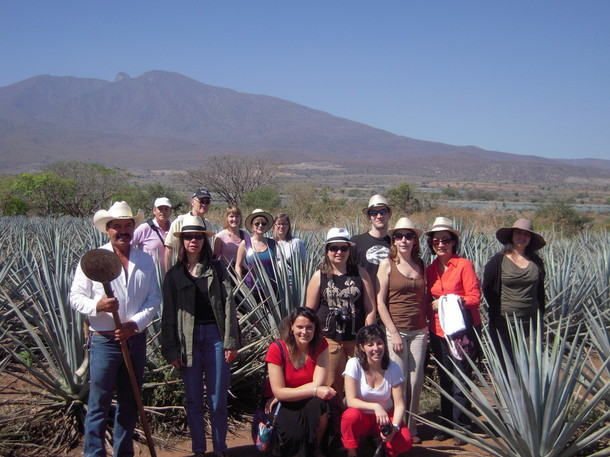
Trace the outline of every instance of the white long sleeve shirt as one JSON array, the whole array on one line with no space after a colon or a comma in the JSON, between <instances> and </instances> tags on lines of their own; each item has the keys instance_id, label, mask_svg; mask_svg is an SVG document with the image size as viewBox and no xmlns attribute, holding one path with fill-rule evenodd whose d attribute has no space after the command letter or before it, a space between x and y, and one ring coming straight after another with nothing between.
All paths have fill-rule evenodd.
<instances>
[{"instance_id":1,"label":"white long sleeve shirt","mask_svg":"<svg viewBox=\"0 0 610 457\"><path fill-rule=\"evenodd\" d=\"M118 312L121 322L133 321L137 324L139 332L143 331L152 321L159 309L161 301L161 296L157 279L155 264L151 256L133 247L130 249L128 273L126 278L124 269L120 269L122 274L110 283L113 292L119 303L119 308ZM98 302L105 294L102 283L92 281L86 277L79 263L75 273L70 293L70 303L72 308L88 317L92 331L110 331L115 330L115 324L111 313L105 312L98 313L96 308ZM112 251L112 247L109 242L100 248Z\"/></svg>"}]
</instances>

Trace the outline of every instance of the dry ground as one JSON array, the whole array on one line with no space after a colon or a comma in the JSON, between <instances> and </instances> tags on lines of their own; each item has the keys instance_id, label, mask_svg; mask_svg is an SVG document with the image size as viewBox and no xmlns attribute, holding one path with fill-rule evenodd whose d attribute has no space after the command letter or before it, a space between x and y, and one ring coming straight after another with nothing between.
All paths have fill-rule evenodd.
<instances>
[{"instance_id":1,"label":"dry ground","mask_svg":"<svg viewBox=\"0 0 610 457\"><path fill-rule=\"evenodd\" d=\"M419 425L420 435L423 440L421 444L414 445L407 455L411 457L482 456L483 454L473 446L469 445L458 447L454 446L451 439L442 442L432 441L433 430L425 425ZM233 430L234 433L228 435L228 457L261 457L252 443L250 435L249 424L245 424L241 430ZM186 438L174 441L171 446L157 447L156 452L158 457L191 457L190 440ZM136 457L149 457L150 453L145 441L136 443ZM373 455L375 449L369 446L361 446L358 457L368 457ZM82 455L82 447L78 447L66 455L70 457L78 457ZM211 443L208 439L208 450L212 449ZM336 457L331 454L327 457Z\"/></svg>"}]
</instances>

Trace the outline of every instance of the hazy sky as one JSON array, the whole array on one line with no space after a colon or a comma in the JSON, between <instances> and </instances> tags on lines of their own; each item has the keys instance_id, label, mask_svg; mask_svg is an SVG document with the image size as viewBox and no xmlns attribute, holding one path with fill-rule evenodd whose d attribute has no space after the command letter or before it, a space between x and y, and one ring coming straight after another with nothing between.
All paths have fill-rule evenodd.
<instances>
[{"instance_id":1,"label":"hazy sky","mask_svg":"<svg viewBox=\"0 0 610 457\"><path fill-rule=\"evenodd\" d=\"M133 77L154 69L177 72L202 82L243 92L275 96L405 136L458 145L475 145L490 150L558 158L596 157L610 159L610 0L541 1L537 0L424 0L420 1L296 0L267 1L263 0L180 0L166 1L144 0L99 1L89 0L0 0L0 87L42 74L112 79L121 71Z\"/></svg>"}]
</instances>

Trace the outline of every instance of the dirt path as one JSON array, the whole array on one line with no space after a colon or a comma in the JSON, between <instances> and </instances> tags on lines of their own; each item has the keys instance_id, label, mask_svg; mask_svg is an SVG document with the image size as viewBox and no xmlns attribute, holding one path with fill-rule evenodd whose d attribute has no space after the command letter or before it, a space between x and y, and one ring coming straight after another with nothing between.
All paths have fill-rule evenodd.
<instances>
[{"instance_id":1,"label":"dirt path","mask_svg":"<svg viewBox=\"0 0 610 457\"><path fill-rule=\"evenodd\" d=\"M481 452L471 445L455 447L451 439L441 442L431 440L433 430L424 425L419 425L420 435L423 440L421 444L414 445L407 455L411 457L436 457L459 456L483 456ZM227 453L228 457L261 457L252 443L248 426L244 425L240 430L233 430L229 435L227 441L229 448ZM186 438L172 442L170 447L157 447L156 452L158 457L193 457L190 448L190 439ZM150 454L145 442L137 442L136 447L136 457L149 457ZM359 457L371 457L375 449L367 447L359 450ZM71 451L67 457L78 457L82 455L82 446ZM208 440L208 450L213 449L211 444ZM336 457L329 454L328 457Z\"/></svg>"}]
</instances>

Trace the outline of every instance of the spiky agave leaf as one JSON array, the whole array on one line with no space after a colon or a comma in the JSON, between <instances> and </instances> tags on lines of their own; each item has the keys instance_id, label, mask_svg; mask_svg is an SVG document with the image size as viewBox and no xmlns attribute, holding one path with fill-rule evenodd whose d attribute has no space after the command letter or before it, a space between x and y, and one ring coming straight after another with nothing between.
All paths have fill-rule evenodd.
<instances>
[{"instance_id":1,"label":"spiky agave leaf","mask_svg":"<svg viewBox=\"0 0 610 457\"><path fill-rule=\"evenodd\" d=\"M476 380L459 378L441 366L470 400L477 414L468 411L433 382L445 397L450 399L454 405L464 411L490 438L477 435L455 424L455 430L421 417L424 422L466 441L491 455L521 457L566 457L575 455L610 433L610 411L603 409L599 416L581 432L577 431L587 420L592 411L601 406L605 395L610 391L610 383L598 390L583 377L583 371L590 370L586 345L578 335L572 336L567 322L561 321L553 336L550 331L544 338L539 323L538 330L528 340L519 324L509 334L515 361L511 363L506 348L497 349L490 342L489 334L486 329L481 344L489 379L469 360ZM602 368L594 372L594 381L600 378ZM507 360L505 370L502 360Z\"/></svg>"}]
</instances>

